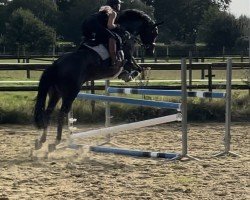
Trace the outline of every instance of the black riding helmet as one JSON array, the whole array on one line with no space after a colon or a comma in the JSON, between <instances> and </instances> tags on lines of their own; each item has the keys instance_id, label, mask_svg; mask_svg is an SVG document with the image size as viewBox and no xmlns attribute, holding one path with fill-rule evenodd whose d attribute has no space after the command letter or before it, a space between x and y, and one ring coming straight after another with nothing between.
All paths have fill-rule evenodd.
<instances>
[{"instance_id":1,"label":"black riding helmet","mask_svg":"<svg viewBox=\"0 0 250 200\"><path fill-rule=\"evenodd\" d=\"M113 6L123 3L123 1L119 0L107 0L106 6L107 5L113 7Z\"/></svg>"}]
</instances>

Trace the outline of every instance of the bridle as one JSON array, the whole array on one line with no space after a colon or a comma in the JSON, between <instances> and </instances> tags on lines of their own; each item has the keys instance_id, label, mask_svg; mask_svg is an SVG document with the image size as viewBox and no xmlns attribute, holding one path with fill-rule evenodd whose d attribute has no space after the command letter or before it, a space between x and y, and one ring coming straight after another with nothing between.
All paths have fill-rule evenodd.
<instances>
[{"instance_id":1,"label":"bridle","mask_svg":"<svg viewBox=\"0 0 250 200\"><path fill-rule=\"evenodd\" d=\"M124 45L127 41L132 40L139 45L144 48L146 48L144 49L150 48L150 44L143 44L143 43L139 37L137 35L139 34L130 34L129 37L127 37L124 41L123 39L123 43Z\"/></svg>"}]
</instances>

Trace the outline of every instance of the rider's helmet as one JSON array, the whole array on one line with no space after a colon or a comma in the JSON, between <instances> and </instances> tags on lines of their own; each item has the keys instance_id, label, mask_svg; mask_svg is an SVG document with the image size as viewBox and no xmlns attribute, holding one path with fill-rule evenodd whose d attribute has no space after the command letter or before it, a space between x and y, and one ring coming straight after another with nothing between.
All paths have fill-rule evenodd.
<instances>
[{"instance_id":1,"label":"rider's helmet","mask_svg":"<svg viewBox=\"0 0 250 200\"><path fill-rule=\"evenodd\" d=\"M106 5L110 6L111 7L117 11L120 11L120 4L124 2L120 0L107 0Z\"/></svg>"}]
</instances>

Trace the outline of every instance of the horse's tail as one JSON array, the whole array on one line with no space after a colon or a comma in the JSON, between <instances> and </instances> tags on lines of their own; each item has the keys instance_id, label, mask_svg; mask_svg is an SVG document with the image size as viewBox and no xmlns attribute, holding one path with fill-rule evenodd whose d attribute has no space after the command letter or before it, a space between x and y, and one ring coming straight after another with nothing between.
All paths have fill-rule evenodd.
<instances>
[{"instance_id":1,"label":"horse's tail","mask_svg":"<svg viewBox=\"0 0 250 200\"><path fill-rule=\"evenodd\" d=\"M54 64L45 70L41 76L38 88L38 93L36 99L35 107L34 112L34 121L35 125L38 129L45 128L48 126L48 120L46 117L45 110L46 98L50 87L53 85L55 77L55 69L56 65L54 62Z\"/></svg>"}]
</instances>

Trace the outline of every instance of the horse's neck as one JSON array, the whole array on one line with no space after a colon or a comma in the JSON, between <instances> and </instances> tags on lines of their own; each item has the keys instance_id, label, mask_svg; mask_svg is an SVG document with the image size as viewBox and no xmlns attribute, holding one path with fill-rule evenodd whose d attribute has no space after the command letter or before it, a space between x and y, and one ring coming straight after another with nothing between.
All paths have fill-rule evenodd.
<instances>
[{"instance_id":1,"label":"horse's neck","mask_svg":"<svg viewBox=\"0 0 250 200\"><path fill-rule=\"evenodd\" d=\"M124 21L126 22L122 22L120 25L124 28L129 32L131 33L129 34L138 35L140 31L143 24L141 21L132 21L134 22Z\"/></svg>"}]
</instances>

